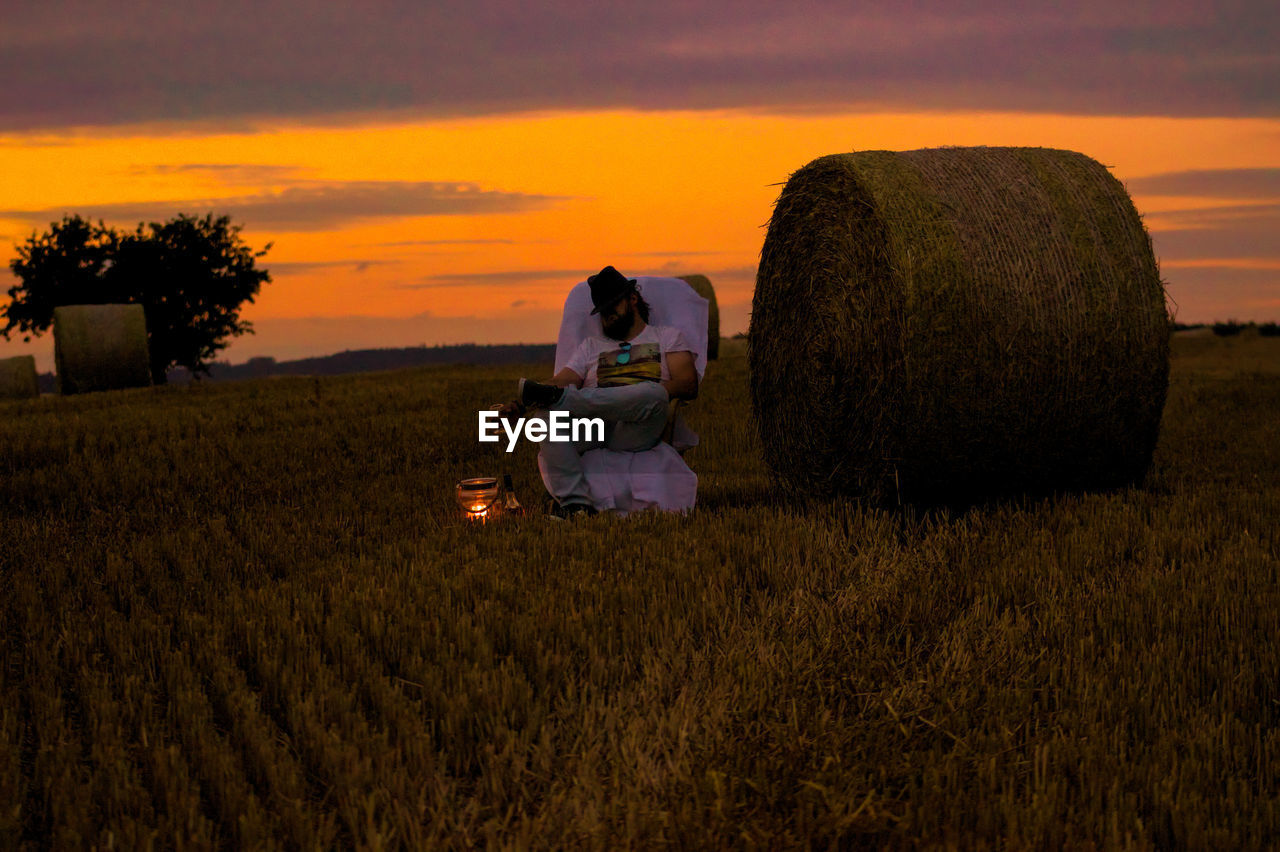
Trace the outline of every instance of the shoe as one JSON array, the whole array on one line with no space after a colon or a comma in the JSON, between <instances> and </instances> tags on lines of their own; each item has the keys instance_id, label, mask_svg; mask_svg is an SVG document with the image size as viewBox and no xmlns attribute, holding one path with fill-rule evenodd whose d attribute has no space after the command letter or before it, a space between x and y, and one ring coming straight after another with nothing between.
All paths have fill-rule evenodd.
<instances>
[{"instance_id":1,"label":"shoe","mask_svg":"<svg viewBox=\"0 0 1280 852\"><path fill-rule=\"evenodd\" d=\"M547 408L559 402L563 394L563 388L540 383L526 378L520 378L518 388L518 399L524 406L536 406Z\"/></svg>"},{"instance_id":2,"label":"shoe","mask_svg":"<svg viewBox=\"0 0 1280 852\"><path fill-rule=\"evenodd\" d=\"M589 504L573 503L562 505L553 500L547 516L553 520L571 520L575 518L585 516L589 517L597 514L597 510Z\"/></svg>"}]
</instances>

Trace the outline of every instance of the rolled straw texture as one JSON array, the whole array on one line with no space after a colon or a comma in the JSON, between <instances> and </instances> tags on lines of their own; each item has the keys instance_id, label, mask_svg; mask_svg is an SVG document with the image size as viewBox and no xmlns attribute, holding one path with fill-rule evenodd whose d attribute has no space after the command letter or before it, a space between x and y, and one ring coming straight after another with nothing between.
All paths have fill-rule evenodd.
<instances>
[{"instance_id":1,"label":"rolled straw texture","mask_svg":"<svg viewBox=\"0 0 1280 852\"><path fill-rule=\"evenodd\" d=\"M708 348L707 357L708 361L717 359L720 339L720 321L715 292L711 283L706 276L698 274L676 276L688 283L699 295L708 300Z\"/></svg>"},{"instance_id":2,"label":"rolled straw texture","mask_svg":"<svg viewBox=\"0 0 1280 852\"><path fill-rule=\"evenodd\" d=\"M843 493L879 502L965 503L997 495L1114 487L1141 480L1150 465L1168 385L1169 327L1164 290L1147 232L1124 187L1099 163L1076 152L1035 148L946 148L900 152L870 151L820 157L793 174L776 202L761 255L748 335L752 401L767 463L785 482L817 494Z\"/></svg>"},{"instance_id":3,"label":"rolled straw texture","mask_svg":"<svg viewBox=\"0 0 1280 852\"><path fill-rule=\"evenodd\" d=\"M54 309L55 359L59 393L69 394L147 386L152 383L150 369L144 306L134 304L64 306Z\"/></svg>"},{"instance_id":4,"label":"rolled straw texture","mask_svg":"<svg viewBox=\"0 0 1280 852\"><path fill-rule=\"evenodd\" d=\"M34 356L27 355L0 359L0 399L17 399L34 398L39 396L38 379Z\"/></svg>"}]
</instances>

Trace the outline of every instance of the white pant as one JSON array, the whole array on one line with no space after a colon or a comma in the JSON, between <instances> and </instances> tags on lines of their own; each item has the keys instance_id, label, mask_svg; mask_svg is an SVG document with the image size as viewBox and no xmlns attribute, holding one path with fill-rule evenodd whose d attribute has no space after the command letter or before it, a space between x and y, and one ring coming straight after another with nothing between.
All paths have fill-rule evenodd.
<instances>
[{"instance_id":1,"label":"white pant","mask_svg":"<svg viewBox=\"0 0 1280 852\"><path fill-rule=\"evenodd\" d=\"M605 441L542 442L538 457L539 469L548 492L563 505L574 503L591 505L593 501L585 476L581 455L587 451L601 448L629 452L638 452L652 448L660 441L666 422L669 397L665 389L657 382L640 382L635 384L608 388L565 388L561 400L548 410L566 410L570 417L600 418L605 421Z\"/></svg>"}]
</instances>

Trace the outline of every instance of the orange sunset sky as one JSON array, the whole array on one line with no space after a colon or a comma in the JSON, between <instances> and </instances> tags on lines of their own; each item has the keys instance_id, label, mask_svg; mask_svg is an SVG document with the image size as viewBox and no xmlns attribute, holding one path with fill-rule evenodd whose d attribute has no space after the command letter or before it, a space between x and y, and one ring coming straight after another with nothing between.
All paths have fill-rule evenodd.
<instances>
[{"instance_id":1,"label":"orange sunset sky","mask_svg":"<svg viewBox=\"0 0 1280 852\"><path fill-rule=\"evenodd\" d=\"M1221 20L1227 7L1161 6L1123 14L1124 4L1083 5L1071 14L986 3L959 14L946 5L918 5L899 15L808 3L801 18L762 4L755 20L728 4L655 5L638 14L617 6L587 14L571 3L535 9L497 1L461 6L449 16L388 2L352 19L326 3L296 39L281 40L291 2L245 6L259 26L208 11L189 17L165 15L146 3L110 24L86 4L70 24L29 12L0 25L0 68L11 80L0 100L0 258L13 259L16 244L70 212L125 227L186 213L230 213L252 247L274 246L260 262L274 278L244 312L258 332L238 339L220 356L235 363L260 354L286 359L360 348L465 342L551 342L567 288L609 262L629 275L701 272L716 285L725 335L745 330L764 227L783 181L807 161L832 152L953 145L1038 145L1079 150L1105 163L1128 187L1149 226L1178 320L1280 319L1280 127L1274 11L1259 4L1260 19ZM41 370L52 369L51 336L26 342L0 339L0 356L34 353ZM554 27L572 19L586 35Z\"/></svg>"}]
</instances>

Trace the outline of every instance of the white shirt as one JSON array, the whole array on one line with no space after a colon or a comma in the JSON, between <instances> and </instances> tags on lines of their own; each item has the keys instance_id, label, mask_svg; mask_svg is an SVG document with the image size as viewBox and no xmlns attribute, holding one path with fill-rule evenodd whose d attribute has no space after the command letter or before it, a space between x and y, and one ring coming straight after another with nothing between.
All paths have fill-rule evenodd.
<instances>
[{"instance_id":1,"label":"white shirt","mask_svg":"<svg viewBox=\"0 0 1280 852\"><path fill-rule=\"evenodd\" d=\"M620 341L606 337L588 337L583 339L565 366L583 378L583 387L610 387L632 384L644 381L664 382L670 379L666 355L672 352L692 352L693 348L687 341L682 331L676 327L647 325L643 330L629 341ZM620 365L617 359L626 351L631 356Z\"/></svg>"}]
</instances>

